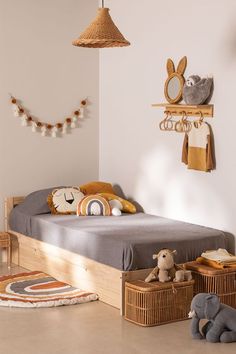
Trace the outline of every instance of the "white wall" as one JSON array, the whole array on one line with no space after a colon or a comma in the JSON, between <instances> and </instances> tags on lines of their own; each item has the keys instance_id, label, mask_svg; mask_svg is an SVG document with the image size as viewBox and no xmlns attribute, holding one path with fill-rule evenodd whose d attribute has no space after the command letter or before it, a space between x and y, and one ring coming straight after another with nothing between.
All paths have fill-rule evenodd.
<instances>
[{"instance_id":1,"label":"white wall","mask_svg":"<svg viewBox=\"0 0 236 354\"><path fill-rule=\"evenodd\" d=\"M0 0L0 43L1 47L0 64L0 175L0 220L3 221L3 198L10 195L24 195L34 190L55 185L76 185L98 178L98 123L99 57L98 50L85 49L72 46L71 43L89 23L97 12L97 0L84 1L80 0L6 0ZM8 95L9 92L22 100L22 104L43 121L54 123L62 120L67 117L79 106L80 100L88 96L90 103L88 107L88 115L79 128L62 138L44 138L38 133L32 133L30 128L24 128L20 126L19 118L13 117Z\"/></svg>"},{"instance_id":2,"label":"white wall","mask_svg":"<svg viewBox=\"0 0 236 354\"><path fill-rule=\"evenodd\" d=\"M106 4L111 10L111 15L121 31L131 43L130 47L119 49L105 49L100 52L100 72L101 76L100 91L100 178L116 182L122 186L125 193L137 200L144 208L146 212L227 230L236 234L236 161L235 157L236 145L236 119L234 111L236 92L236 0L177 0L151 0L147 1L141 0L107 0ZM214 130L217 169L211 173L206 173L188 170L181 162L183 134L160 132L158 125L162 117L162 109L151 108L151 104L165 101L163 91L165 81L167 77L166 68L166 59L171 56L176 64L184 54L188 59L186 75L196 73L202 75L213 73L215 82L215 89L212 101L215 106L215 117L208 120Z\"/></svg>"},{"instance_id":3,"label":"white wall","mask_svg":"<svg viewBox=\"0 0 236 354\"><path fill-rule=\"evenodd\" d=\"M2 205L4 197L11 195L22 195L36 189L61 184L78 184L98 177L98 94L100 85L100 179L120 184L126 194L138 201L147 212L220 228L236 233L236 206L234 198L236 190L236 162L234 158L236 121L233 111L236 88L236 0L179 0L177 5L175 0L128 0L106 0L106 6L110 7L113 19L132 45L126 48L104 49L100 51L100 84L98 50L72 47L71 43L94 17L99 1L67 0L20 0L0 0L0 42L1 46L0 67L0 175L0 221L3 215ZM162 132L157 128L163 111L151 107L151 103L164 101L163 88L166 77L165 65L168 57L173 58L175 63L184 55L188 56L187 74L197 73L201 75L213 73L215 81L215 92L212 100L215 105L215 118L209 121L212 125L215 137L217 170L209 174L188 170L180 161L183 136L179 134ZM19 98L31 112L45 121L53 123L66 117L78 104L81 98L89 95L89 116L78 129L61 139L42 138L40 134L33 134L29 128L22 128L17 118L13 117L8 99L8 91Z\"/></svg>"}]
</instances>

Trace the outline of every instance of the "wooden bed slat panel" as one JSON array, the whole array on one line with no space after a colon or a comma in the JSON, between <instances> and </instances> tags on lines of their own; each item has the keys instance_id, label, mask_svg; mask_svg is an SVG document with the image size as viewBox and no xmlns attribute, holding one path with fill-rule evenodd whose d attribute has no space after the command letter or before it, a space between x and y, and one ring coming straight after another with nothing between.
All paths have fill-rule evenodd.
<instances>
[{"instance_id":1,"label":"wooden bed slat panel","mask_svg":"<svg viewBox=\"0 0 236 354\"><path fill-rule=\"evenodd\" d=\"M66 282L73 286L82 288L86 290L98 293L100 300L105 302L115 307L120 308L121 306L120 301L121 271L118 270L91 260L84 257L49 244L42 242L12 231L10 231L13 239L16 238L12 244L12 257L13 262L27 269L32 270L37 270L42 271L58 279L58 280Z\"/></svg>"}]
</instances>

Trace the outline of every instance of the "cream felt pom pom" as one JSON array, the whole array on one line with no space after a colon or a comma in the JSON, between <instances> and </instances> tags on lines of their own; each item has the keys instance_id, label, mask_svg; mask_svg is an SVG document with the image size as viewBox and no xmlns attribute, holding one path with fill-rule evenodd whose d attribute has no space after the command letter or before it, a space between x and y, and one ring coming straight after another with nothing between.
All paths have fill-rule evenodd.
<instances>
[{"instance_id":1,"label":"cream felt pom pom","mask_svg":"<svg viewBox=\"0 0 236 354\"><path fill-rule=\"evenodd\" d=\"M62 134L66 134L67 132L67 124L66 121L63 125L62 130Z\"/></svg>"},{"instance_id":2,"label":"cream felt pom pom","mask_svg":"<svg viewBox=\"0 0 236 354\"><path fill-rule=\"evenodd\" d=\"M80 112L79 110L80 113L79 116L80 118L84 118L84 108L80 108Z\"/></svg>"},{"instance_id":3,"label":"cream felt pom pom","mask_svg":"<svg viewBox=\"0 0 236 354\"><path fill-rule=\"evenodd\" d=\"M15 117L19 117L20 116L20 112L19 107L15 104L12 105L13 114Z\"/></svg>"},{"instance_id":4,"label":"cream felt pom pom","mask_svg":"<svg viewBox=\"0 0 236 354\"><path fill-rule=\"evenodd\" d=\"M32 132L36 132L37 130L37 123L33 121L32 124Z\"/></svg>"},{"instance_id":5,"label":"cream felt pom pom","mask_svg":"<svg viewBox=\"0 0 236 354\"><path fill-rule=\"evenodd\" d=\"M76 115L75 114L72 118L71 128L76 128L76 124L78 119Z\"/></svg>"},{"instance_id":6,"label":"cream felt pom pom","mask_svg":"<svg viewBox=\"0 0 236 354\"><path fill-rule=\"evenodd\" d=\"M21 117L21 125L23 126L27 126L28 124L28 118L26 114L24 113Z\"/></svg>"},{"instance_id":7,"label":"cream felt pom pom","mask_svg":"<svg viewBox=\"0 0 236 354\"><path fill-rule=\"evenodd\" d=\"M55 125L52 129L51 137L52 136L54 138L58 137L57 136L58 129Z\"/></svg>"},{"instance_id":8,"label":"cream felt pom pom","mask_svg":"<svg viewBox=\"0 0 236 354\"><path fill-rule=\"evenodd\" d=\"M47 129L45 125L44 124L41 128L41 135L45 137L47 132Z\"/></svg>"}]
</instances>

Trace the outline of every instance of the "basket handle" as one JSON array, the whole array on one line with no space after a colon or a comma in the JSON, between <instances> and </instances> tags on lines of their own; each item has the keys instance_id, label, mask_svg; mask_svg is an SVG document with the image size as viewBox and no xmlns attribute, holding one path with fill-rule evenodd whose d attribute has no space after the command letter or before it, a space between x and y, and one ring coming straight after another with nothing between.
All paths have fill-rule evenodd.
<instances>
[{"instance_id":1,"label":"basket handle","mask_svg":"<svg viewBox=\"0 0 236 354\"><path fill-rule=\"evenodd\" d=\"M174 284L172 284L172 288L173 294L176 294L177 292L177 290L174 286Z\"/></svg>"}]
</instances>

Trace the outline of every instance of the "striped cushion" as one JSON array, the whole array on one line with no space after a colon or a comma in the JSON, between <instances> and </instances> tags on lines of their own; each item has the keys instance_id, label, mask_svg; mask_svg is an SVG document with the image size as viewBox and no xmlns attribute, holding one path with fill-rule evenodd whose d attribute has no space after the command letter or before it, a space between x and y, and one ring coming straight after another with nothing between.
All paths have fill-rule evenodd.
<instances>
[{"instance_id":1,"label":"striped cushion","mask_svg":"<svg viewBox=\"0 0 236 354\"><path fill-rule=\"evenodd\" d=\"M90 216L94 215L97 216L101 215L106 216L110 216L111 214L111 208L109 203L104 197L97 195L88 195L83 198L79 203L77 207L77 215L80 216Z\"/></svg>"}]
</instances>

